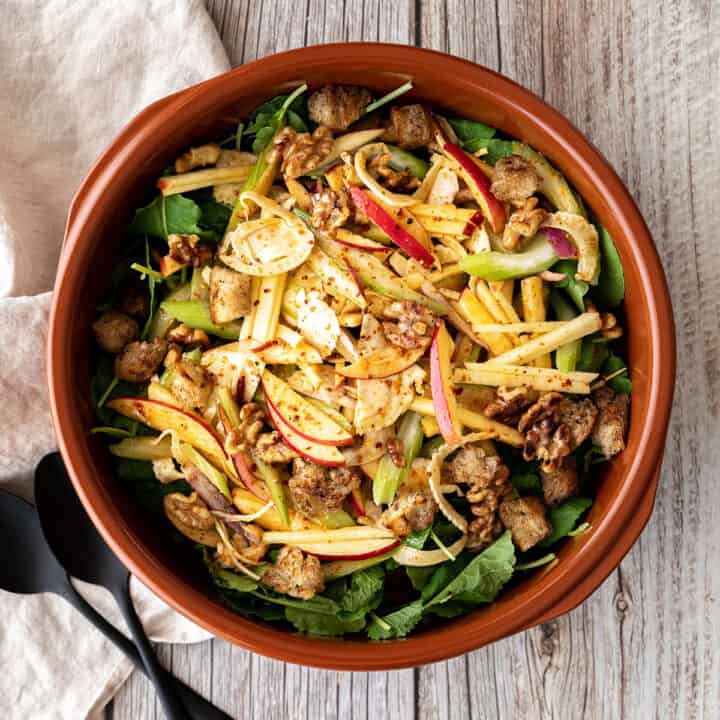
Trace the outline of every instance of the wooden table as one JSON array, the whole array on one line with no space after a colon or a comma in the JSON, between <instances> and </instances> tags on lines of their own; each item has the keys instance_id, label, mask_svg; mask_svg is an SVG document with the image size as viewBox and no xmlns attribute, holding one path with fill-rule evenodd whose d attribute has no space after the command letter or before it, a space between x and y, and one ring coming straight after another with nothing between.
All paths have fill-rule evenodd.
<instances>
[{"instance_id":1,"label":"wooden table","mask_svg":"<svg viewBox=\"0 0 720 720\"><path fill-rule=\"evenodd\" d=\"M286 49L325 42L362 39L414 44L446 51L499 70L545 98L584 131L618 170L642 209L662 255L672 292L677 322L679 361L675 407L655 513L642 537L619 568L587 602L564 617L455 660L413 670L374 674L338 673L304 669L256 656L218 640L191 647L161 647L162 659L171 669L237 718L392 720L481 718L646 719L720 717L720 433L717 422L720 405L720 234L714 212L720 212L720 4L715 0L535 0L528 2L501 0L209 0L209 8L234 65ZM136 672L107 712L115 720L163 717L148 682Z\"/></svg>"}]
</instances>

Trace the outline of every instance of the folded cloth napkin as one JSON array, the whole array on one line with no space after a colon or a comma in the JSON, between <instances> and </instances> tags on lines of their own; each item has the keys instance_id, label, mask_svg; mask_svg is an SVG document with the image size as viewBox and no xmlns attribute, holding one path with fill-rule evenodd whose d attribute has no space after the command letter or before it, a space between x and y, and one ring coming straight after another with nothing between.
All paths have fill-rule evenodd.
<instances>
[{"instance_id":1,"label":"folded cloth napkin","mask_svg":"<svg viewBox=\"0 0 720 720\"><path fill-rule=\"evenodd\" d=\"M4 134L0 157L0 396L3 406L0 416L0 486L32 499L32 472L39 458L55 446L47 404L44 366L46 327L52 287L69 202L82 177L109 141L136 113L156 99L229 69L227 56L201 0L31 0L4 0L0 41L0 125ZM97 713L132 671L129 662L66 603L52 596L21 597L0 591L0 717L4 720L77 720ZM135 580L132 593L145 626L156 641L191 642L208 638L207 633L172 611ZM81 590L109 619L118 619L106 592L85 585Z\"/></svg>"}]
</instances>

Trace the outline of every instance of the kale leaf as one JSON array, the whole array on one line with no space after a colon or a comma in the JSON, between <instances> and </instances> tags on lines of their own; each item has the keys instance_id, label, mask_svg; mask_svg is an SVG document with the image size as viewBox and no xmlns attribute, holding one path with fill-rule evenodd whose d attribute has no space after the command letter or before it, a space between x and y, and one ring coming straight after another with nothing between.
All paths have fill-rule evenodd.
<instances>
[{"instance_id":1,"label":"kale leaf","mask_svg":"<svg viewBox=\"0 0 720 720\"><path fill-rule=\"evenodd\" d=\"M575 497L550 510L549 515L549 519L553 527L552 534L542 542L540 546L548 547L569 534L576 526L578 521L583 514L592 504L592 499L581 497Z\"/></svg>"},{"instance_id":2,"label":"kale leaf","mask_svg":"<svg viewBox=\"0 0 720 720\"><path fill-rule=\"evenodd\" d=\"M482 552L473 558L463 571L449 583L427 603L427 607L438 604L443 604L451 599L471 605L490 602L494 600L502 587L511 577L515 563L515 552L510 533L506 531L500 538Z\"/></svg>"},{"instance_id":3,"label":"kale leaf","mask_svg":"<svg viewBox=\"0 0 720 720\"><path fill-rule=\"evenodd\" d=\"M202 212L199 206L192 200L180 194L166 196L159 195L148 205L137 210L129 229L130 235L147 235L167 240L169 234L196 234L202 237L207 237L207 231L203 231L199 224Z\"/></svg>"},{"instance_id":4,"label":"kale leaf","mask_svg":"<svg viewBox=\"0 0 720 720\"><path fill-rule=\"evenodd\" d=\"M421 600L417 600L404 606L399 609L380 618L374 618L368 628L368 637L372 640L382 640L394 638L403 637L410 633L418 623L422 620L424 609L423 604Z\"/></svg>"}]
</instances>

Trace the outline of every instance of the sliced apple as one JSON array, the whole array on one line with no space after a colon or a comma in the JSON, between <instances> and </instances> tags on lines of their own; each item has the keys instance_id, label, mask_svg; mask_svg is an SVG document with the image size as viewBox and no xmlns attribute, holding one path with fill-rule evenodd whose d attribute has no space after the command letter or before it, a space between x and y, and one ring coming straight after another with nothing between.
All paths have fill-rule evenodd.
<instances>
[{"instance_id":1,"label":"sliced apple","mask_svg":"<svg viewBox=\"0 0 720 720\"><path fill-rule=\"evenodd\" d=\"M405 349L394 346L388 346L372 353L345 367L336 367L336 373L346 378L359 379L382 379L396 375L411 367L425 354L426 346L412 349Z\"/></svg>"},{"instance_id":2,"label":"sliced apple","mask_svg":"<svg viewBox=\"0 0 720 720\"><path fill-rule=\"evenodd\" d=\"M335 241L348 247L356 248L356 249L368 252L390 252L390 248L385 245L343 228L340 228L335 231L334 237Z\"/></svg>"},{"instance_id":3,"label":"sliced apple","mask_svg":"<svg viewBox=\"0 0 720 720\"><path fill-rule=\"evenodd\" d=\"M109 449L112 454L123 458L136 460L149 461L168 458L172 457L171 446L171 439L166 436L161 439L157 437L140 436L125 438L118 442L109 446Z\"/></svg>"},{"instance_id":4,"label":"sliced apple","mask_svg":"<svg viewBox=\"0 0 720 720\"><path fill-rule=\"evenodd\" d=\"M499 233L503 230L506 220L505 210L503 205L494 195L491 191L491 182L471 156L454 143L446 142L443 147L444 151L457 166L457 169L467 184L483 212L494 232Z\"/></svg>"},{"instance_id":5,"label":"sliced apple","mask_svg":"<svg viewBox=\"0 0 720 720\"><path fill-rule=\"evenodd\" d=\"M358 560L367 559L387 553L397 547L400 542L396 539L391 540L385 539L375 539L360 541L349 541L333 543L310 543L297 545L303 552L313 555L319 559L335 560L339 559L352 560Z\"/></svg>"},{"instance_id":6,"label":"sliced apple","mask_svg":"<svg viewBox=\"0 0 720 720\"><path fill-rule=\"evenodd\" d=\"M350 194L356 206L374 223L389 236L391 240L395 243L409 255L427 267L432 266L434 261L433 255L406 229L402 226L400 222L378 203L358 187L354 186L350 188Z\"/></svg>"},{"instance_id":7,"label":"sliced apple","mask_svg":"<svg viewBox=\"0 0 720 720\"><path fill-rule=\"evenodd\" d=\"M434 334L430 350L430 384L433 403L440 432L447 443L457 443L460 439L462 426L458 418L456 397L454 393L451 358L453 350L453 344L443 322L438 325Z\"/></svg>"},{"instance_id":8,"label":"sliced apple","mask_svg":"<svg viewBox=\"0 0 720 720\"><path fill-rule=\"evenodd\" d=\"M268 403L288 427L294 431L301 437L315 443L331 446L342 446L352 444L354 439L352 434L339 425L315 405L294 390L285 382L266 370L263 374L261 382L266 399Z\"/></svg>"},{"instance_id":9,"label":"sliced apple","mask_svg":"<svg viewBox=\"0 0 720 720\"><path fill-rule=\"evenodd\" d=\"M131 398L117 398L108 403L108 407L125 416L143 423L159 431L171 430L176 433L180 440L185 441L203 454L210 462L223 469L229 466L228 457L220 439L210 427L198 417L190 414L179 408L159 401Z\"/></svg>"},{"instance_id":10,"label":"sliced apple","mask_svg":"<svg viewBox=\"0 0 720 720\"><path fill-rule=\"evenodd\" d=\"M367 304L361 285L346 269L339 266L319 248L314 248L307 260L307 264L320 279L326 292L331 295L349 300L360 308L365 308Z\"/></svg>"},{"instance_id":11,"label":"sliced apple","mask_svg":"<svg viewBox=\"0 0 720 720\"><path fill-rule=\"evenodd\" d=\"M267 501L239 487L233 487L232 492L233 505L243 514L250 515L256 513L263 508ZM253 522L268 531L281 531L287 528L277 508L273 507L264 513ZM290 527L297 531L305 529L317 528L318 526L291 509L289 509Z\"/></svg>"},{"instance_id":12,"label":"sliced apple","mask_svg":"<svg viewBox=\"0 0 720 720\"><path fill-rule=\"evenodd\" d=\"M290 448L308 460L327 467L337 467L345 464L345 459L336 446L321 444L307 439L299 434L282 419L273 406L268 401L267 408L270 419L283 439Z\"/></svg>"}]
</instances>

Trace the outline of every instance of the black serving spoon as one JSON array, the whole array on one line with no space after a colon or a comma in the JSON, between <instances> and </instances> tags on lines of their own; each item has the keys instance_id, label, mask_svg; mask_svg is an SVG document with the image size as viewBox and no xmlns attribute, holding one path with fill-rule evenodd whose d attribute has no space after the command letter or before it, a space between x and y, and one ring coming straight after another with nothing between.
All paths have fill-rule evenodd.
<instances>
[{"instance_id":1,"label":"black serving spoon","mask_svg":"<svg viewBox=\"0 0 720 720\"><path fill-rule=\"evenodd\" d=\"M146 674L155 686L167 717L173 720L189 720L189 715L178 694L181 685L162 668L146 635L132 603L129 588L130 573L116 557L96 530L76 494L59 453L51 453L42 459L35 472L35 500L41 528L48 546L68 575L107 588L113 595L129 628ZM198 696L202 703L202 708L194 697L190 698L187 692L183 692L183 699L197 718L225 718L229 717Z\"/></svg>"},{"instance_id":2,"label":"black serving spoon","mask_svg":"<svg viewBox=\"0 0 720 720\"><path fill-rule=\"evenodd\" d=\"M62 597L68 602L123 652L140 671L146 672L140 656L134 644L130 641L91 606L75 589L66 573L48 546L42 531L37 513L31 505L17 496L0 489L0 588L16 594L32 594L50 592ZM229 716L212 705L203 697L168 673L168 677L177 684L179 694L194 718L205 720L232 720Z\"/></svg>"}]
</instances>

